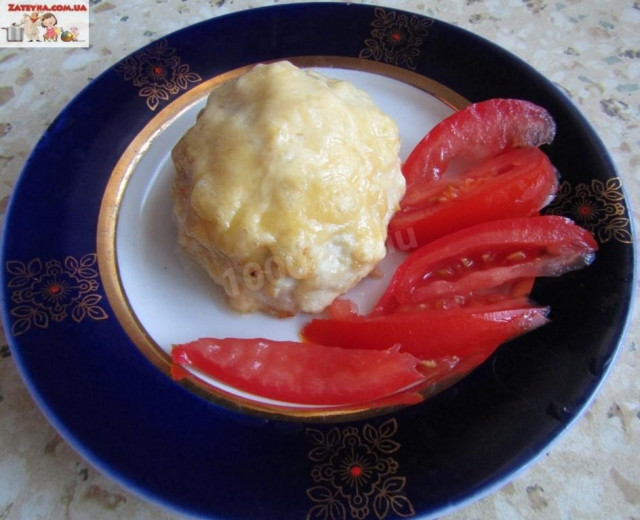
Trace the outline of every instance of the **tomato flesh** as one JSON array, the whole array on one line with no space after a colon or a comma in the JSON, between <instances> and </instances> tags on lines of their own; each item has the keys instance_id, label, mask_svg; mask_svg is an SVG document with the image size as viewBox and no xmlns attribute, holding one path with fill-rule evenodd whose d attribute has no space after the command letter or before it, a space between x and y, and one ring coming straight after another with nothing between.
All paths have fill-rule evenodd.
<instances>
[{"instance_id":1,"label":"tomato flesh","mask_svg":"<svg viewBox=\"0 0 640 520\"><path fill-rule=\"evenodd\" d=\"M402 202L401 210L395 214L389 225L389 236L396 248L405 250L418 247L447 234L486 221L534 215L552 199L558 188L558 177L554 168L545 154L538 149L529 147L509 151L483 162L467 171L461 179L452 181L442 180L415 187L407 193Z\"/></svg>"},{"instance_id":2,"label":"tomato flesh","mask_svg":"<svg viewBox=\"0 0 640 520\"><path fill-rule=\"evenodd\" d=\"M386 314L405 304L420 304L436 302L440 299L465 299L519 280L543 276L559 276L566 272L586 266L593 260L597 245L592 235L566 218L558 216L535 216L533 217L499 220L472 226L440 238L416 250L398 267L387 289L373 310L373 314Z\"/></svg>"},{"instance_id":3,"label":"tomato flesh","mask_svg":"<svg viewBox=\"0 0 640 520\"><path fill-rule=\"evenodd\" d=\"M512 99L492 99L470 105L446 118L435 126L415 147L402 167L409 189L415 184L439 179L447 169L451 160L455 158L478 160L494 156L507 149L519 147L537 147L551 142L555 135L555 121L545 109L527 101Z\"/></svg>"},{"instance_id":4,"label":"tomato flesh","mask_svg":"<svg viewBox=\"0 0 640 520\"><path fill-rule=\"evenodd\" d=\"M171 353L173 362L181 366L191 366L220 381L245 392L284 402L311 405L338 405L372 402L427 381L429 376L423 371L418 359L410 354L399 352L397 348L378 350L350 349L289 341L278 341L260 338L245 339L233 338L222 339L203 338L192 342L174 346ZM180 378L180 372L173 372Z\"/></svg>"},{"instance_id":5,"label":"tomato flesh","mask_svg":"<svg viewBox=\"0 0 640 520\"><path fill-rule=\"evenodd\" d=\"M327 311L332 318L344 318L353 317L358 315L358 308L356 303L348 299L342 298L337 298L328 306Z\"/></svg>"},{"instance_id":6,"label":"tomato flesh","mask_svg":"<svg viewBox=\"0 0 640 520\"><path fill-rule=\"evenodd\" d=\"M473 291L466 294L460 294L452 293L430 301L423 301L416 303L405 303L396 305L393 310L394 313L433 310L446 310L475 308L517 301L529 296L535 282L535 277L529 278L515 279L487 289ZM373 312L369 315L384 314L380 312Z\"/></svg>"},{"instance_id":7,"label":"tomato flesh","mask_svg":"<svg viewBox=\"0 0 640 520\"><path fill-rule=\"evenodd\" d=\"M548 308L525 305L519 300L515 307L507 302L491 306L441 311L434 310L393 313L389 315L346 318L313 319L303 328L302 335L307 341L348 348L357 345L361 348L374 349L386 349L397 344L402 352L407 352L421 359L427 359L445 356L454 356L464 359L477 353L491 351L507 341L547 323Z\"/></svg>"}]
</instances>

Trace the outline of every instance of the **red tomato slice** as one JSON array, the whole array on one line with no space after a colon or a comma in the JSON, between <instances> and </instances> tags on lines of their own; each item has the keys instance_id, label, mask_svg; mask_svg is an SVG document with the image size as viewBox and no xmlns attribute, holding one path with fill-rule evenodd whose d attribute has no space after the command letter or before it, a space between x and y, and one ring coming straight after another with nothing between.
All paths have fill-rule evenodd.
<instances>
[{"instance_id":1,"label":"red tomato slice","mask_svg":"<svg viewBox=\"0 0 640 520\"><path fill-rule=\"evenodd\" d=\"M314 405L338 405L373 402L424 382L435 373L427 375L430 367L422 367L418 359L409 354L399 352L397 347L384 350L347 349L287 341L278 341L260 338L248 339L230 338L226 339L205 338L173 347L171 360L178 365L195 367L210 376L239 390L267 398L292 403ZM179 378L182 374L176 371L175 375Z\"/></svg>"},{"instance_id":2,"label":"red tomato slice","mask_svg":"<svg viewBox=\"0 0 640 520\"><path fill-rule=\"evenodd\" d=\"M459 300L463 305L465 300L515 281L541 276L558 276L566 272L586 266L593 260L597 245L592 235L566 218L558 216L535 216L526 218L509 219L489 222L466 228L438 239L416 250L398 267L385 293L374 308L373 314L386 314L405 304L436 303L440 300Z\"/></svg>"},{"instance_id":3,"label":"red tomato slice","mask_svg":"<svg viewBox=\"0 0 640 520\"><path fill-rule=\"evenodd\" d=\"M491 157L507 149L518 147L534 147L550 143L555 135L555 121L545 109L527 101L510 99L492 99L471 105L453 114L436 125L415 147L403 165L403 172L410 190L413 184L439 179L447 169L451 160L456 157L475 160Z\"/></svg>"},{"instance_id":4,"label":"red tomato slice","mask_svg":"<svg viewBox=\"0 0 640 520\"><path fill-rule=\"evenodd\" d=\"M461 179L453 181L439 181L416 186L405 197L400 211L395 214L389 225L389 236L396 248L418 247L437 238L466 227L488 221L534 215L552 199L558 189L558 176L547 156L537 148L527 147L506 152L483 162L467 171Z\"/></svg>"},{"instance_id":5,"label":"red tomato slice","mask_svg":"<svg viewBox=\"0 0 640 520\"><path fill-rule=\"evenodd\" d=\"M351 300L343 298L336 298L329 306L327 309L329 316L333 318L345 318L357 316L359 315L358 311L358 307L356 303Z\"/></svg>"},{"instance_id":6,"label":"red tomato slice","mask_svg":"<svg viewBox=\"0 0 640 520\"><path fill-rule=\"evenodd\" d=\"M453 356L463 359L480 352L491 352L501 344L522 334L547 323L548 308L524 304L521 300L482 307L442 311L417 311L370 317L361 317L334 319L314 319L303 328L302 335L307 341L346 348L357 344L360 348L385 349L398 345L402 351L423 359Z\"/></svg>"}]
</instances>

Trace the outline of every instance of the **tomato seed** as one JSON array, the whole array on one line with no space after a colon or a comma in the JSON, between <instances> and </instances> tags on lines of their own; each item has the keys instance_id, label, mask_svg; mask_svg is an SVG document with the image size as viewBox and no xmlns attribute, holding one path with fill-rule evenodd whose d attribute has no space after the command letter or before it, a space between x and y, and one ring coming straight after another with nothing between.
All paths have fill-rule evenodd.
<instances>
[{"instance_id":1,"label":"tomato seed","mask_svg":"<svg viewBox=\"0 0 640 520\"><path fill-rule=\"evenodd\" d=\"M491 263L495 258L495 253L489 252L482 254L481 259L486 263Z\"/></svg>"},{"instance_id":2,"label":"tomato seed","mask_svg":"<svg viewBox=\"0 0 640 520\"><path fill-rule=\"evenodd\" d=\"M460 263L461 263L463 267L468 268L474 265L474 261L467 257L463 257L460 259Z\"/></svg>"},{"instance_id":3,"label":"tomato seed","mask_svg":"<svg viewBox=\"0 0 640 520\"><path fill-rule=\"evenodd\" d=\"M512 263L514 263L521 262L527 258L527 257L524 251L517 251L513 253L512 253L505 257L505 262Z\"/></svg>"}]
</instances>

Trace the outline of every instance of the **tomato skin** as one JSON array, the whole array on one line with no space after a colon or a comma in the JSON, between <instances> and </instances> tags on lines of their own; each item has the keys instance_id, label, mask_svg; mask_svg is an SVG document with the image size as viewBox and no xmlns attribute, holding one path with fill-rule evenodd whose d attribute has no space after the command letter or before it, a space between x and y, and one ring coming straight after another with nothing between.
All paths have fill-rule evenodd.
<instances>
[{"instance_id":1,"label":"tomato skin","mask_svg":"<svg viewBox=\"0 0 640 520\"><path fill-rule=\"evenodd\" d=\"M278 341L261 338L242 339L236 338L202 338L191 342L174 346L171 353L173 362L178 365L195 367L208 375L245 392L276 400L307 405L339 405L370 402L383 399L404 389L427 381L427 377L421 369L419 360L410 354L399 352L397 347L378 351L358 349L348 349L289 341ZM177 378L185 374L173 371Z\"/></svg>"},{"instance_id":2,"label":"tomato skin","mask_svg":"<svg viewBox=\"0 0 640 520\"><path fill-rule=\"evenodd\" d=\"M591 262L598 247L591 233L566 218L558 216L534 216L530 217L492 221L469 227L442 237L416 250L398 267L387 289L373 310L372 314L387 314L403 304L415 304L433 302L443 298L472 296L474 292L490 290L514 281L541 276L559 276L566 272L586 266Z\"/></svg>"},{"instance_id":3,"label":"tomato skin","mask_svg":"<svg viewBox=\"0 0 640 520\"><path fill-rule=\"evenodd\" d=\"M558 176L547 156L537 148L527 147L506 152L483 162L467 171L462 179L448 182L443 180L416 187L405 196L400 211L395 214L389 225L389 237L398 249L407 248L406 244L416 248L444 235L486 221L534 215L550 201L558 190Z\"/></svg>"},{"instance_id":4,"label":"tomato skin","mask_svg":"<svg viewBox=\"0 0 640 520\"><path fill-rule=\"evenodd\" d=\"M491 99L470 105L446 118L430 130L409 155L402 168L409 190L413 184L439 179L447 169L450 161L455 157L477 160L493 156L507 149L518 147L536 147L552 142L556 128L552 117L545 109L527 101L512 99Z\"/></svg>"},{"instance_id":5,"label":"tomato skin","mask_svg":"<svg viewBox=\"0 0 640 520\"><path fill-rule=\"evenodd\" d=\"M465 359L477 353L491 352L501 344L547 323L548 308L523 305L521 299L514 308L509 302L473 308L439 311L435 310L394 313L390 315L335 319L314 319L303 328L302 335L308 341L348 348L354 345L370 349L386 349L397 344L402 352L407 352L421 359L427 359L449 356Z\"/></svg>"}]
</instances>

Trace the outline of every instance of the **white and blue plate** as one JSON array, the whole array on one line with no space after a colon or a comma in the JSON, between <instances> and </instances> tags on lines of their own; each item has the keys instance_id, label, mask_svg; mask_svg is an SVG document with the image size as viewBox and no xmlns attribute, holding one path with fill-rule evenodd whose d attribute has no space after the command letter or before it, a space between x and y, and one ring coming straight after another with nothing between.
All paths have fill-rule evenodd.
<instances>
[{"instance_id":1,"label":"white and blue plate","mask_svg":"<svg viewBox=\"0 0 640 520\"><path fill-rule=\"evenodd\" d=\"M91 462L123 486L169 509L202 518L310 519L435 517L493 491L541 454L587 407L615 358L628 317L634 274L633 235L622 185L599 138L564 93L523 62L488 41L440 21L390 8L319 2L254 9L208 20L170 35L135 52L99 76L69 104L38 142L17 184L7 214L2 253L3 316L12 354L32 395L64 438ZM568 216L593 232L600 248L592 266L557 279L536 281L533 298L552 309L550 324L505 345L470 375L421 403L396 410L360 409L320 410L261 400L209 382L182 385L170 379L168 354L171 344L206 336L262 336L294 340L305 316L286 321L259 315L237 316L225 307L201 272L186 263L177 249L169 191L173 171L169 151L194 120L210 89L257 63L284 59L348 80L368 91L400 127L403 157L432 125L464 104L497 97L526 99L547 108L558 124L555 141L545 149L561 174L561 190L547 212ZM366 306L384 286L386 278L358 288L353 295Z\"/></svg>"}]
</instances>

